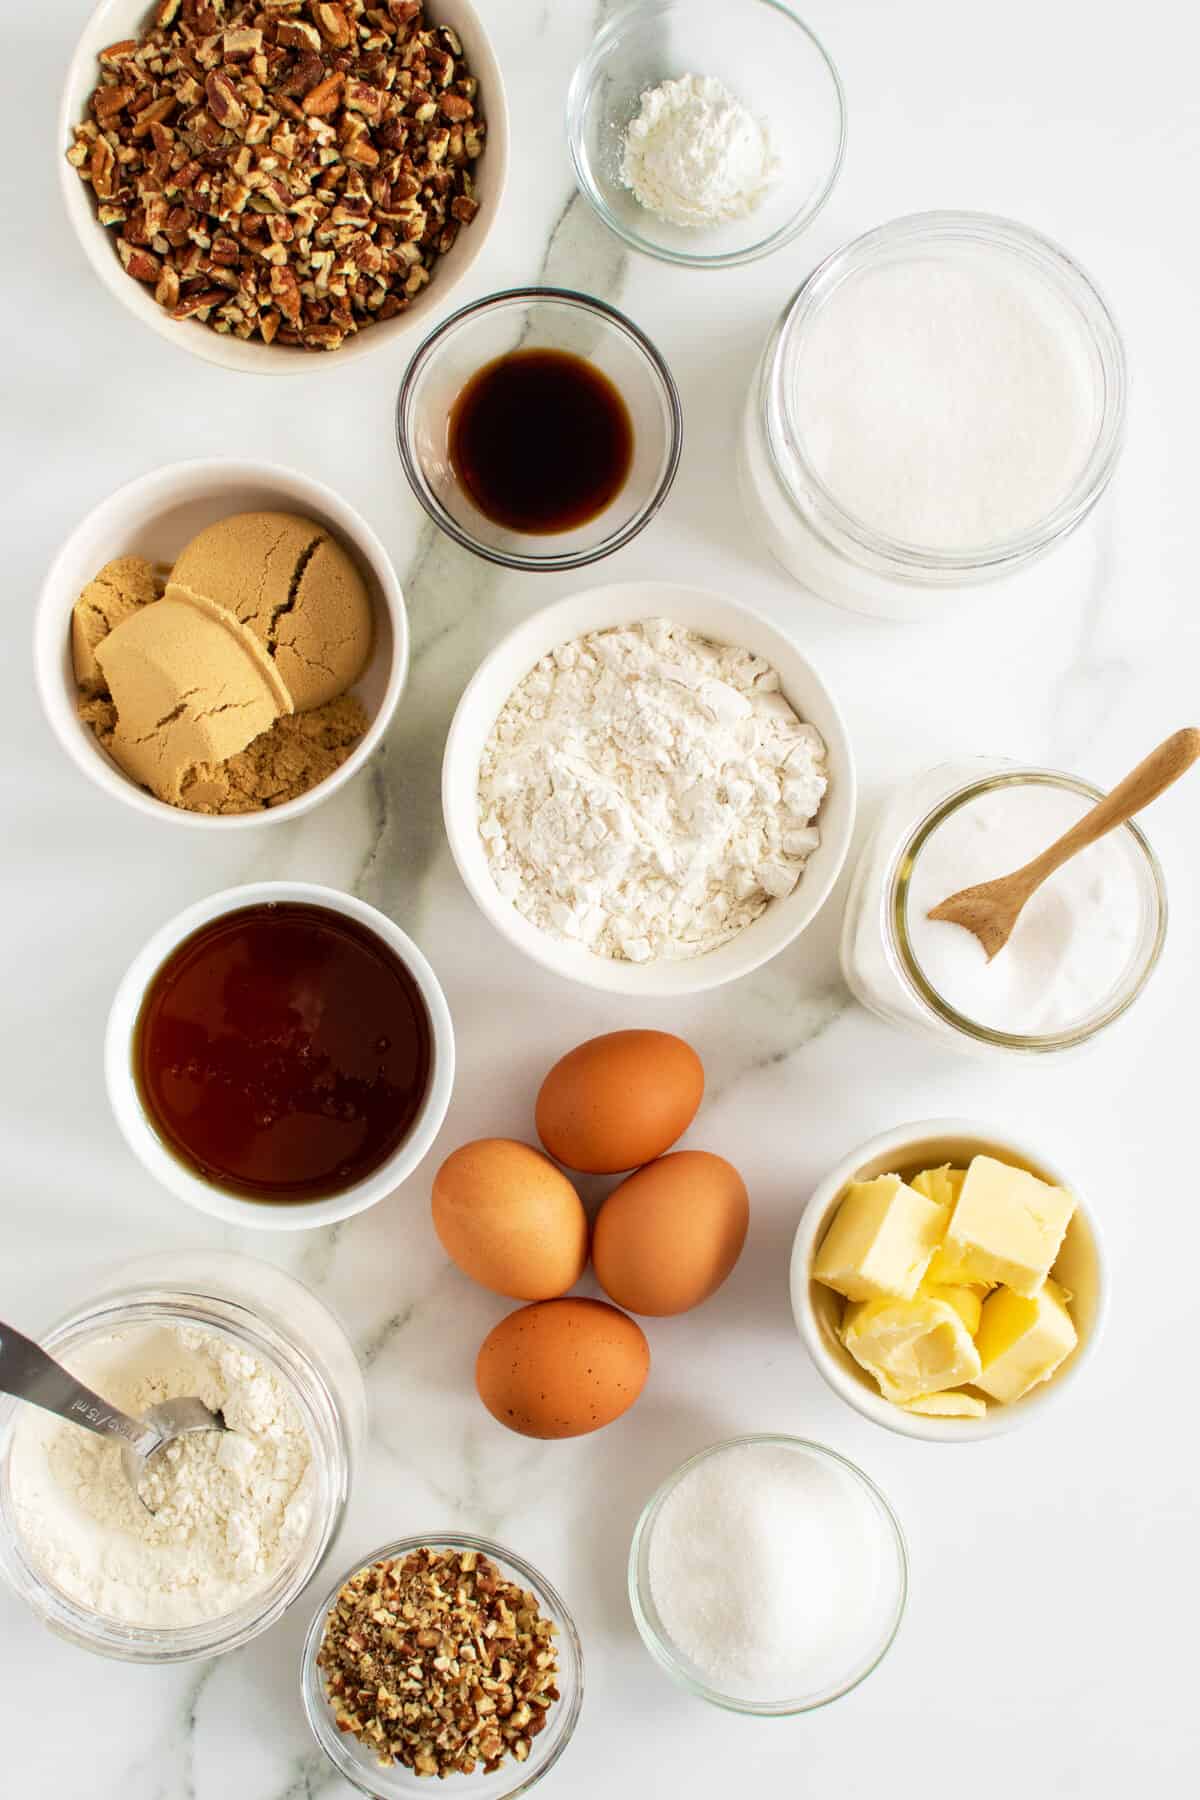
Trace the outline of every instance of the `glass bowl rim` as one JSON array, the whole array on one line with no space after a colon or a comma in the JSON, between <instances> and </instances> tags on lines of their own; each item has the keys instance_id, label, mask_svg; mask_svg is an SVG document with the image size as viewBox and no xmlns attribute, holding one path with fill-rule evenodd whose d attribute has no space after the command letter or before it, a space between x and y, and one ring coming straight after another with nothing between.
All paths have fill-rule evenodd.
<instances>
[{"instance_id":1,"label":"glass bowl rim","mask_svg":"<svg viewBox=\"0 0 1200 1800\"><path fill-rule=\"evenodd\" d=\"M508 288L484 296L455 310L426 336L410 360L397 396L395 415L397 448L409 487L428 516L453 541L492 564L525 572L573 571L603 559L631 542L660 511L672 489L681 459L683 440L683 411L679 391L666 360L646 333L615 306L575 289L541 285ZM626 524L587 550L548 552L543 555L501 551L468 532L443 508L431 492L410 443L406 421L418 379L451 334L477 316L504 306L551 304L593 314L623 334L642 353L663 398L669 418L666 466L653 494ZM556 542L556 534L549 535L547 543Z\"/></svg>"},{"instance_id":2,"label":"glass bowl rim","mask_svg":"<svg viewBox=\"0 0 1200 1800\"><path fill-rule=\"evenodd\" d=\"M858 235L825 257L805 278L786 305L769 341L759 377L759 406L765 422L764 435L774 472L790 505L834 553L851 554L912 583L998 576L1029 562L1080 525L1108 486L1124 443L1129 378L1123 338L1105 294L1090 273L1057 241L1016 219L971 209L935 209L899 216ZM1064 498L1032 526L987 546L936 550L878 532L844 507L812 467L795 428L787 419L780 370L786 350L845 277L873 266L877 253L908 241L915 246L938 239L1036 263L1078 315L1078 323L1099 363L1104 392L1094 441ZM785 458L795 463L807 485L801 496L785 471Z\"/></svg>"},{"instance_id":3,"label":"glass bowl rim","mask_svg":"<svg viewBox=\"0 0 1200 1800\"><path fill-rule=\"evenodd\" d=\"M1064 1031L1042 1034L1011 1033L988 1027L956 1009L940 995L923 970L912 947L907 927L906 904L912 867L931 834L962 805L997 789L1027 785L1057 787L1095 803L1105 798L1105 791L1080 778L1048 768L1018 766L1008 771L981 776L956 789L922 817L904 836L888 867L883 892L885 946L898 963L901 977L941 1022L976 1042L1035 1055L1069 1050L1086 1043L1128 1011L1143 992L1161 957L1168 926L1168 905L1164 873L1155 852L1135 819L1126 820L1119 830L1128 832L1136 845L1154 897L1155 919L1150 943L1136 964L1136 978L1121 981L1109 1003Z\"/></svg>"},{"instance_id":4,"label":"glass bowl rim","mask_svg":"<svg viewBox=\"0 0 1200 1800\"><path fill-rule=\"evenodd\" d=\"M592 176L590 161L583 147L581 127L586 99L591 91L597 65L628 26L650 14L671 11L681 0L652 0L627 6L604 25L575 69L568 90L566 109L566 130L569 151L578 186L604 224L631 250L679 267L702 269L730 268L757 260L788 244L810 226L826 204L839 177L845 158L848 129L846 95L840 73L829 51L813 29L783 0L749 0L782 16L805 36L824 66L832 86L838 121L838 139L834 156L818 192L788 220L768 236L738 250L709 255L673 249L654 242L624 224L612 210Z\"/></svg>"},{"instance_id":5,"label":"glass bowl rim","mask_svg":"<svg viewBox=\"0 0 1200 1800\"><path fill-rule=\"evenodd\" d=\"M342 1738L330 1724L328 1703L316 1661L329 1610L341 1589L359 1570L422 1548L477 1550L516 1574L550 1612L558 1629L557 1641L568 1648L567 1662L572 1674L570 1688L564 1687L558 1706L564 1708L558 1739L549 1754L534 1767L514 1763L512 1768L526 1772L499 1800L517 1800L535 1786L557 1763L573 1737L582 1708L585 1672L582 1645L574 1618L555 1586L523 1557L495 1541L469 1533L452 1531L408 1535L378 1547L349 1564L321 1597L305 1634L300 1661L301 1700L311 1735L330 1765L370 1800L376 1800L374 1788L365 1785L366 1776L342 1766L329 1749Z\"/></svg>"},{"instance_id":6,"label":"glass bowl rim","mask_svg":"<svg viewBox=\"0 0 1200 1800\"><path fill-rule=\"evenodd\" d=\"M350 1451L340 1405L324 1374L302 1343L286 1338L280 1329L240 1300L194 1292L178 1293L155 1284L79 1306L40 1334L38 1341L57 1353L103 1334L127 1327L175 1322L228 1338L257 1357L267 1359L299 1411L312 1445L314 1464L324 1453L321 1426L333 1422L340 1465L330 1470L327 1512L316 1540L266 1587L232 1612L184 1626L133 1625L90 1610L58 1588L24 1549L19 1532L8 1516L11 1502L8 1474L14 1426L21 1409L20 1401L0 1395L0 1473L3 1477L0 1517L5 1525L6 1551L20 1577L20 1595L49 1629L96 1654L132 1663L168 1665L212 1657L243 1647L284 1616L318 1572L343 1516L348 1492ZM297 1356L330 1418L323 1422L279 1354ZM233 1317L213 1317L209 1309L214 1305Z\"/></svg>"},{"instance_id":7,"label":"glass bowl rim","mask_svg":"<svg viewBox=\"0 0 1200 1800\"><path fill-rule=\"evenodd\" d=\"M659 1665L685 1690L724 1710L755 1717L793 1717L823 1708L854 1690L880 1666L896 1639L906 1611L910 1585L910 1562L907 1543L900 1521L888 1498L860 1466L829 1446L790 1433L743 1433L707 1446L686 1459L664 1478L643 1507L631 1540L627 1578L630 1604L641 1640ZM652 1625L642 1594L640 1570L642 1544L648 1544L663 1504L681 1481L698 1465L723 1452L750 1445L772 1445L805 1452L848 1473L876 1504L891 1530L891 1543L897 1558L898 1584L893 1616L884 1638L864 1667L832 1691L807 1701L760 1702L732 1697L698 1680L683 1668L670 1641Z\"/></svg>"}]
</instances>

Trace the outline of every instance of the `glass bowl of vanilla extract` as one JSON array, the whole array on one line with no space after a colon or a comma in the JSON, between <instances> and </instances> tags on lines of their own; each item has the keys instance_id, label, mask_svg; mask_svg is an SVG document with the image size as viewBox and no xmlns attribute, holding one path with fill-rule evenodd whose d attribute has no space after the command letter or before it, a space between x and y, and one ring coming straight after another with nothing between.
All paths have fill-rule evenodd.
<instances>
[{"instance_id":1,"label":"glass bowl of vanilla extract","mask_svg":"<svg viewBox=\"0 0 1200 1800\"><path fill-rule=\"evenodd\" d=\"M567 290L527 287L490 296L453 314L424 341L409 366L397 404L397 443L407 479L427 513L450 538L492 563L523 570L572 570L602 559L632 540L661 508L674 481L682 448L682 410L673 377L658 350L631 320L599 300Z\"/></svg>"}]
</instances>

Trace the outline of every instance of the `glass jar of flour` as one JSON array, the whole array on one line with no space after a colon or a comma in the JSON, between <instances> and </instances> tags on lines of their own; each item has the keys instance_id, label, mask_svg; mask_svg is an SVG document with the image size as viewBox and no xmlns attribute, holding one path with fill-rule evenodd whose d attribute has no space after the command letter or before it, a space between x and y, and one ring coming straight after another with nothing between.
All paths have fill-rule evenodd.
<instances>
[{"instance_id":1,"label":"glass jar of flour","mask_svg":"<svg viewBox=\"0 0 1200 1800\"><path fill-rule=\"evenodd\" d=\"M187 1439L187 1455L162 1471L163 1488L151 1515L124 1482L118 1446L31 1406L0 1398L0 1571L48 1627L86 1649L132 1662L175 1663L225 1652L245 1644L277 1620L308 1585L336 1534L366 1434L366 1396L361 1371L347 1336L327 1308L299 1282L259 1260L227 1252L179 1251L139 1258L113 1272L103 1290L40 1337L43 1346L101 1395L134 1414L158 1400L193 1393L223 1412L228 1431ZM168 1464L169 1450L149 1465Z\"/></svg>"},{"instance_id":2,"label":"glass jar of flour","mask_svg":"<svg viewBox=\"0 0 1200 1800\"><path fill-rule=\"evenodd\" d=\"M980 756L939 765L896 793L885 808L854 870L844 920L840 958L847 983L861 1003L887 1021L980 1055L1057 1053L1083 1045L1125 1012L1141 992L1160 956L1168 913L1161 869L1144 835L1134 822L1120 827L1063 866L1028 902L1006 947L989 963L979 941L962 926L928 919L928 910L960 889L1016 870L1076 823L1100 797L1100 791L1073 776Z\"/></svg>"},{"instance_id":3,"label":"glass jar of flour","mask_svg":"<svg viewBox=\"0 0 1200 1800\"><path fill-rule=\"evenodd\" d=\"M1084 272L1058 247L1022 226L984 214L941 212L901 218L858 238L819 266L794 296L770 335L747 399L739 445L740 487L752 523L776 558L798 581L827 600L861 612L902 620L934 616L956 599L965 603L980 584L1024 569L1070 535L1091 511L1113 472L1122 439L1126 380L1122 343L1104 300Z\"/></svg>"}]
</instances>

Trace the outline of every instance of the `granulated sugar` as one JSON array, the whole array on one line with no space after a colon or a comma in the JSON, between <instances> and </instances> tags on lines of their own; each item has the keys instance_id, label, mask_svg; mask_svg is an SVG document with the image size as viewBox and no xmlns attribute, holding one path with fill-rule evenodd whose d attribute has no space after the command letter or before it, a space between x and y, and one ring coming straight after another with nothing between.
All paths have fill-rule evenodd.
<instances>
[{"instance_id":1,"label":"granulated sugar","mask_svg":"<svg viewBox=\"0 0 1200 1800\"><path fill-rule=\"evenodd\" d=\"M935 551L982 549L1034 527L1063 500L1086 462L1096 427L1092 375L1067 306L1047 286L1000 267L915 256L851 274L829 296L809 324L793 373L794 408L806 457L826 489L848 514L885 537Z\"/></svg>"},{"instance_id":2,"label":"granulated sugar","mask_svg":"<svg viewBox=\"0 0 1200 1800\"><path fill-rule=\"evenodd\" d=\"M1143 912L1137 846L1127 832L1115 832L1077 855L1047 880L1025 905L1008 943L990 963L978 938L958 924L928 919L929 910L963 888L1006 875L1029 861L1085 816L1093 800L1058 787L1030 782L985 792L957 807L933 832L915 858L905 911L913 956L936 992L959 1013L991 1030L1040 1037L1070 1031L1105 1006L1127 975L1142 942Z\"/></svg>"},{"instance_id":3,"label":"granulated sugar","mask_svg":"<svg viewBox=\"0 0 1200 1800\"><path fill-rule=\"evenodd\" d=\"M870 1640L881 1575L882 1530L878 1514L849 1472L782 1444L754 1443L733 1446L700 1462L670 1493L655 1521L648 1559L650 1592L667 1638L709 1685L728 1696L766 1701L800 1698L848 1675Z\"/></svg>"}]
</instances>

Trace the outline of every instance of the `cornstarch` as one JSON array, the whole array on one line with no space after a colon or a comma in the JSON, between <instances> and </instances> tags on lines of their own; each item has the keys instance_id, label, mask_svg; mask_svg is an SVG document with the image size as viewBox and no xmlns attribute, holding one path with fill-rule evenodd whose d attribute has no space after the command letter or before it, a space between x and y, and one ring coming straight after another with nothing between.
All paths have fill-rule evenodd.
<instances>
[{"instance_id":1,"label":"cornstarch","mask_svg":"<svg viewBox=\"0 0 1200 1800\"><path fill-rule=\"evenodd\" d=\"M742 219L756 211L780 168L765 128L716 77L688 74L642 93L639 111L625 133L620 178L644 207L666 221L683 227L704 228Z\"/></svg>"}]
</instances>

